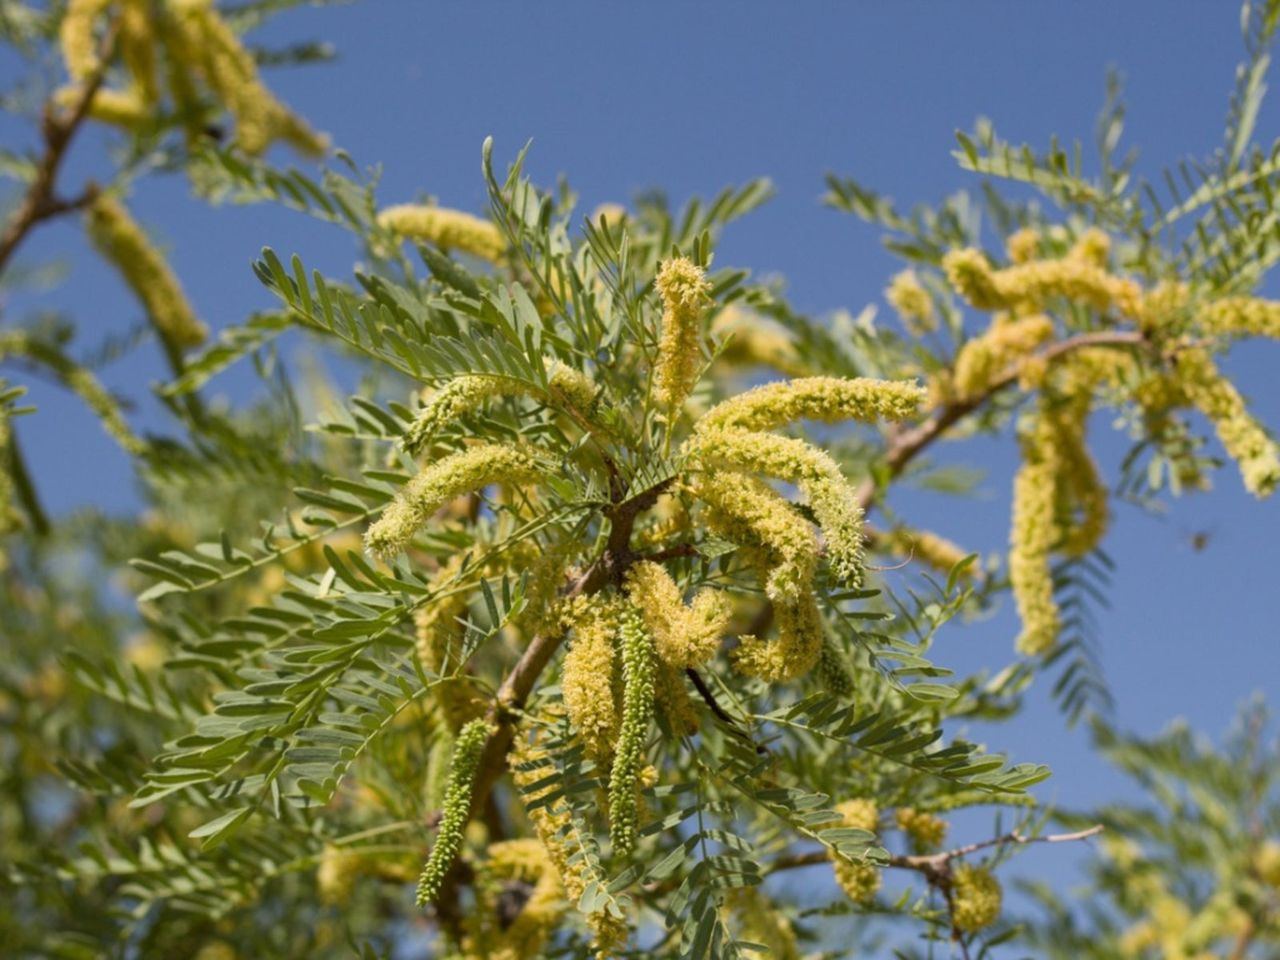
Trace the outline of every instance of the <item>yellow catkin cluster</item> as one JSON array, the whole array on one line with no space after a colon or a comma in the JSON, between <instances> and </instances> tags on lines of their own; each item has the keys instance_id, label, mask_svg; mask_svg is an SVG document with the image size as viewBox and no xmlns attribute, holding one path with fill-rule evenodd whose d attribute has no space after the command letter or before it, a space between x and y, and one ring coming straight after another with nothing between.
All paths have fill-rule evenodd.
<instances>
[{"instance_id":1,"label":"yellow catkin cluster","mask_svg":"<svg viewBox=\"0 0 1280 960\"><path fill-rule=\"evenodd\" d=\"M949 539L928 531L899 527L887 533L878 535L874 541L875 547L896 556L909 558L941 574L948 574L957 564L971 553ZM962 578L971 579L974 575L974 565L972 564L963 571Z\"/></svg>"},{"instance_id":2,"label":"yellow catkin cluster","mask_svg":"<svg viewBox=\"0 0 1280 960\"><path fill-rule=\"evenodd\" d=\"M780 324L742 308L732 303L718 313L710 325L712 334L727 341L719 354L719 359L728 364L739 367L765 366L789 376L800 377L809 373L811 368L798 357L794 340L788 331Z\"/></svg>"},{"instance_id":3,"label":"yellow catkin cluster","mask_svg":"<svg viewBox=\"0 0 1280 960\"><path fill-rule=\"evenodd\" d=\"M537 839L521 838L490 844L486 858L476 866L476 886L482 901L467 917L469 932L464 939L463 947L465 956L490 960L537 960L567 909L559 874L545 847ZM499 902L505 884L514 880L532 887L514 920L502 912Z\"/></svg>"},{"instance_id":4,"label":"yellow catkin cluster","mask_svg":"<svg viewBox=\"0 0 1280 960\"><path fill-rule=\"evenodd\" d=\"M1266 884L1276 890L1280 890L1280 841L1269 839L1259 845L1254 855L1252 867L1257 876Z\"/></svg>"},{"instance_id":5,"label":"yellow catkin cluster","mask_svg":"<svg viewBox=\"0 0 1280 960\"><path fill-rule=\"evenodd\" d=\"M1037 258L1040 246L1040 236L1038 231L1032 228L1021 228L1008 236L1005 241L1007 258L1014 264L1025 264Z\"/></svg>"},{"instance_id":6,"label":"yellow catkin cluster","mask_svg":"<svg viewBox=\"0 0 1280 960\"><path fill-rule=\"evenodd\" d=\"M957 355L953 380L955 399L966 400L979 397L992 387L998 379L1010 371L1012 365L1024 360L1037 348L1052 338L1055 330L1052 321L1042 313L1014 318L998 313L988 330L981 335L966 342Z\"/></svg>"},{"instance_id":7,"label":"yellow catkin cluster","mask_svg":"<svg viewBox=\"0 0 1280 960\"><path fill-rule=\"evenodd\" d=\"M664 306L661 333L654 373L654 397L668 418L675 419L694 386L702 359L700 344L703 316L710 303L710 284L703 269L685 257L675 257L662 263L655 280L655 285Z\"/></svg>"},{"instance_id":8,"label":"yellow catkin cluster","mask_svg":"<svg viewBox=\"0 0 1280 960\"><path fill-rule=\"evenodd\" d=\"M808 377L766 384L744 392L711 408L698 422L697 430L730 429L761 431L805 420L832 423L852 420L868 423L905 420L914 417L925 397L925 391L913 382L880 380L869 378Z\"/></svg>"},{"instance_id":9,"label":"yellow catkin cluster","mask_svg":"<svg viewBox=\"0 0 1280 960\"><path fill-rule=\"evenodd\" d=\"M456 377L435 393L419 412L400 442L405 451L416 455L426 448L438 431L461 416L476 409L495 397L533 396L561 407L571 407L580 413L591 409L596 393L596 385L586 374L549 357L546 361L548 377L546 391L541 390L522 380L487 374L473 374Z\"/></svg>"},{"instance_id":10,"label":"yellow catkin cluster","mask_svg":"<svg viewBox=\"0 0 1280 960\"><path fill-rule=\"evenodd\" d=\"M713 471L720 468L754 472L795 484L806 497L823 532L832 570L842 582L853 584L860 582L864 564L862 530L863 512L854 489L828 454L804 441L772 434L733 429L710 428L697 433L686 449L704 467Z\"/></svg>"},{"instance_id":11,"label":"yellow catkin cluster","mask_svg":"<svg viewBox=\"0 0 1280 960\"><path fill-rule=\"evenodd\" d=\"M769 568L764 584L766 596L776 603L793 603L812 593L813 581L817 563L817 540L812 530L790 504L766 484L742 474L721 471L704 474L692 489L695 496L709 508L705 518L713 531L732 542L761 549Z\"/></svg>"},{"instance_id":12,"label":"yellow catkin cluster","mask_svg":"<svg viewBox=\"0 0 1280 960\"><path fill-rule=\"evenodd\" d=\"M836 805L834 809L840 814L843 826L853 829L861 830L874 834L878 833L879 827L879 810L874 800L867 798L852 798Z\"/></svg>"},{"instance_id":13,"label":"yellow catkin cluster","mask_svg":"<svg viewBox=\"0 0 1280 960\"><path fill-rule=\"evenodd\" d=\"M946 821L932 814L923 812L910 807L900 807L895 812L895 821L898 827L908 838L915 853L926 853L938 849L944 840L949 826Z\"/></svg>"},{"instance_id":14,"label":"yellow catkin cluster","mask_svg":"<svg viewBox=\"0 0 1280 960\"><path fill-rule=\"evenodd\" d=\"M497 226L491 222L462 211L420 204L402 204L385 208L377 216L378 225L400 238L429 242L447 252L460 251L492 263L502 262L508 249L506 240Z\"/></svg>"},{"instance_id":15,"label":"yellow catkin cluster","mask_svg":"<svg viewBox=\"0 0 1280 960\"><path fill-rule=\"evenodd\" d=\"M913 417L926 394L912 382L812 377L763 385L721 403L709 410L698 422L686 451L705 465L755 472L796 484L807 497L824 534L833 572L844 582L857 584L863 569L862 510L853 490L830 455L802 441L759 432L805 419L824 422L898 420Z\"/></svg>"},{"instance_id":16,"label":"yellow catkin cluster","mask_svg":"<svg viewBox=\"0 0 1280 960\"><path fill-rule=\"evenodd\" d=\"M717 534L751 549L756 555L755 567L767 597L773 602L779 637L774 642L748 635L742 636L734 658L736 666L745 673L771 681L793 679L810 671L821 657L824 637L821 618L812 594L817 560L817 541L805 520L779 495L763 483L745 475L726 471L702 476L693 492L707 506L706 523Z\"/></svg>"},{"instance_id":17,"label":"yellow catkin cluster","mask_svg":"<svg viewBox=\"0 0 1280 960\"><path fill-rule=\"evenodd\" d=\"M563 800L546 803L538 803L556 787L551 783L537 790L534 785L546 779L550 768L546 754L537 740L520 731L514 742L511 766L513 780L521 791L522 800L531 823L558 875L570 903L578 903L586 889L584 861L566 841L574 829L569 811ZM628 931L626 920L603 907L585 916L601 958L609 957L627 941Z\"/></svg>"},{"instance_id":18,"label":"yellow catkin cluster","mask_svg":"<svg viewBox=\"0 0 1280 960\"><path fill-rule=\"evenodd\" d=\"M1280 449L1259 422L1249 413L1243 398L1231 382L1220 373L1207 352L1197 349L1180 351L1175 359L1179 386L1189 402L1211 422L1225 450L1238 465L1245 488L1257 498L1268 497L1280 483Z\"/></svg>"},{"instance_id":19,"label":"yellow catkin cluster","mask_svg":"<svg viewBox=\"0 0 1280 960\"><path fill-rule=\"evenodd\" d=\"M995 923L999 916L1002 904L1002 891L1000 883L989 869L964 863L955 870L952 879L952 920L957 929L970 933L983 929Z\"/></svg>"},{"instance_id":20,"label":"yellow catkin cluster","mask_svg":"<svg viewBox=\"0 0 1280 960\"><path fill-rule=\"evenodd\" d=\"M1103 311L1114 310L1124 316L1137 318L1142 312L1142 289L1132 280L1115 276L1085 258L1069 256L1059 260L1035 260L995 271L981 250L968 248L945 254L943 266L951 286L975 308L987 310L1018 308L1024 310L1040 307L1049 300L1059 297Z\"/></svg>"},{"instance_id":21,"label":"yellow catkin cluster","mask_svg":"<svg viewBox=\"0 0 1280 960\"><path fill-rule=\"evenodd\" d=\"M681 591L664 568L650 561L641 561L632 565L627 575L626 585L632 601L640 610L653 637L658 655L666 665L679 669L699 666L715 655L732 613L729 602L721 592L709 589L700 590L689 606L685 606Z\"/></svg>"},{"instance_id":22,"label":"yellow catkin cluster","mask_svg":"<svg viewBox=\"0 0 1280 960\"><path fill-rule=\"evenodd\" d=\"M470 598L470 589L458 589L465 555L459 554L452 557L433 574L427 586L442 595L432 599L415 612L416 649L422 668L430 674L438 675L451 673L458 668L457 658L463 629L459 620L467 614ZM438 705L449 730L454 731L483 712L485 700L466 682L447 681L437 686L435 701Z\"/></svg>"},{"instance_id":23,"label":"yellow catkin cluster","mask_svg":"<svg viewBox=\"0 0 1280 960\"><path fill-rule=\"evenodd\" d=\"M1199 311L1196 318L1202 331L1211 335L1251 336L1280 339L1280 302L1250 297L1231 297L1212 302Z\"/></svg>"},{"instance_id":24,"label":"yellow catkin cluster","mask_svg":"<svg viewBox=\"0 0 1280 960\"><path fill-rule=\"evenodd\" d=\"M94 94L89 103L87 115L94 120L127 129L138 129L150 121L152 114L151 106L135 88L120 90L100 88ZM69 107L80 99L81 91L75 87L64 87L55 92L53 101L63 107Z\"/></svg>"},{"instance_id":25,"label":"yellow catkin cluster","mask_svg":"<svg viewBox=\"0 0 1280 960\"><path fill-rule=\"evenodd\" d=\"M1054 598L1050 554L1062 535L1057 514L1057 482L1058 461L1050 444L1045 443L1040 429L1023 439L1023 461L1014 478L1008 567L1011 587L1022 625L1016 645L1019 652L1032 656L1048 652L1056 643L1060 625L1059 611Z\"/></svg>"},{"instance_id":26,"label":"yellow catkin cluster","mask_svg":"<svg viewBox=\"0 0 1280 960\"><path fill-rule=\"evenodd\" d=\"M158 335L173 349L180 350L199 345L207 336L206 327L196 316L171 268L121 203L108 193L99 195L87 210L85 223L89 237L100 254L113 265L142 305Z\"/></svg>"},{"instance_id":27,"label":"yellow catkin cluster","mask_svg":"<svg viewBox=\"0 0 1280 960\"><path fill-rule=\"evenodd\" d=\"M880 869L873 864L849 860L836 855L833 859L833 869L837 883L849 899L856 903L865 904L873 900L880 887L881 879ZM878 831L879 811L874 802L865 798L854 798L837 805L835 809L841 816L840 825L853 829L863 830L874 834Z\"/></svg>"},{"instance_id":28,"label":"yellow catkin cluster","mask_svg":"<svg viewBox=\"0 0 1280 960\"><path fill-rule=\"evenodd\" d=\"M660 660L655 678L655 693L657 704L667 719L668 725L676 736L691 736L698 731L700 724L700 716L687 690L682 673Z\"/></svg>"},{"instance_id":29,"label":"yellow catkin cluster","mask_svg":"<svg viewBox=\"0 0 1280 960\"><path fill-rule=\"evenodd\" d=\"M797 935L790 921L782 911L776 909L757 886L731 888L726 891L723 900L723 914L736 931L736 938L763 946L766 950L758 955L774 960L800 960L801 956Z\"/></svg>"},{"instance_id":30,"label":"yellow catkin cluster","mask_svg":"<svg viewBox=\"0 0 1280 960\"><path fill-rule=\"evenodd\" d=\"M261 81L254 58L213 6L212 0L175 0L171 5L175 28L163 35L172 45L170 53L181 66L198 74L232 115L236 125L236 140L248 155L261 155L274 141L283 140L304 154L320 154L327 146L325 138L313 131L274 97Z\"/></svg>"},{"instance_id":31,"label":"yellow catkin cluster","mask_svg":"<svg viewBox=\"0 0 1280 960\"><path fill-rule=\"evenodd\" d=\"M492 484L516 485L535 483L542 475L543 471L532 451L522 446L485 443L476 445L441 459L423 469L411 479L384 510L381 516L366 532L364 542L366 549L378 556L389 558L404 549L417 531L437 509L454 497L479 490Z\"/></svg>"},{"instance_id":32,"label":"yellow catkin cluster","mask_svg":"<svg viewBox=\"0 0 1280 960\"><path fill-rule=\"evenodd\" d=\"M1041 415L1042 443L1051 444L1052 456L1056 461L1055 479L1056 501L1062 538L1058 546L1065 554L1078 557L1086 555L1100 543L1109 525L1110 513L1107 491L1085 440L1085 433L1091 400L1091 391L1081 388L1057 404L1044 403Z\"/></svg>"},{"instance_id":33,"label":"yellow catkin cluster","mask_svg":"<svg viewBox=\"0 0 1280 960\"><path fill-rule=\"evenodd\" d=\"M572 631L570 647L565 658L561 683L563 701L574 727L592 757L601 763L612 756L621 726L621 720L616 688L620 682L615 647L624 603L618 598L605 598L598 596L574 598L566 614L566 623Z\"/></svg>"},{"instance_id":34,"label":"yellow catkin cluster","mask_svg":"<svg viewBox=\"0 0 1280 960\"><path fill-rule=\"evenodd\" d=\"M119 9L120 22L119 47L120 56L139 94L141 100L149 104L156 103L159 95L157 81L156 51L157 39L153 26L154 20L150 0L120 0Z\"/></svg>"},{"instance_id":35,"label":"yellow catkin cluster","mask_svg":"<svg viewBox=\"0 0 1280 960\"><path fill-rule=\"evenodd\" d=\"M935 329L937 324L935 309L932 299L913 270L908 269L900 272L894 276L885 292L885 298L894 309L908 330L917 335Z\"/></svg>"},{"instance_id":36,"label":"yellow catkin cluster","mask_svg":"<svg viewBox=\"0 0 1280 960\"><path fill-rule=\"evenodd\" d=\"M1087 228L1073 244L1068 254L1068 258L1105 269L1109 262L1111 250L1111 239L1107 234L1096 228Z\"/></svg>"},{"instance_id":37,"label":"yellow catkin cluster","mask_svg":"<svg viewBox=\"0 0 1280 960\"><path fill-rule=\"evenodd\" d=\"M96 32L99 19L110 5L111 0L70 0L59 26L59 40L62 56L68 71L73 79L84 80L91 76L98 68L98 41Z\"/></svg>"}]
</instances>

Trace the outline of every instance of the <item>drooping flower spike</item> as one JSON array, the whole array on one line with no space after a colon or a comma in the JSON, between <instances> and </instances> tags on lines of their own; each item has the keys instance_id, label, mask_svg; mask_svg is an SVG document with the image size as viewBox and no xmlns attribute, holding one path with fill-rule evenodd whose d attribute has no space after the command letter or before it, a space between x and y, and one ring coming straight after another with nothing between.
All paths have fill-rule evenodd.
<instances>
[{"instance_id":1,"label":"drooping flower spike","mask_svg":"<svg viewBox=\"0 0 1280 960\"><path fill-rule=\"evenodd\" d=\"M402 204L386 208L377 215L378 225L398 237L431 243L447 252L460 251L491 263L501 262L507 254L508 243L496 225L489 221L458 210L420 204Z\"/></svg>"},{"instance_id":2,"label":"drooping flower spike","mask_svg":"<svg viewBox=\"0 0 1280 960\"><path fill-rule=\"evenodd\" d=\"M483 719L476 719L464 726L455 742L443 809L435 841L417 884L416 901L419 906L434 902L441 892L444 879L460 850L466 825L469 819L472 792L482 752L491 730Z\"/></svg>"},{"instance_id":3,"label":"drooping flower spike","mask_svg":"<svg viewBox=\"0 0 1280 960\"><path fill-rule=\"evenodd\" d=\"M401 445L406 452L416 455L422 452L441 429L461 416L478 408L491 399L500 397L523 396L534 397L562 408L569 407L581 417L590 411L596 395L596 386L588 376L559 361L548 358L546 362L548 377L546 390L541 390L524 381L495 375L473 374L456 377L439 390L422 408L402 438Z\"/></svg>"},{"instance_id":4,"label":"drooping flower spike","mask_svg":"<svg viewBox=\"0 0 1280 960\"><path fill-rule=\"evenodd\" d=\"M525 446L485 443L473 446L444 458L424 468L409 481L384 510L380 518L365 531L365 546L371 553L384 558L391 557L405 548L418 530L437 509L454 497L479 490L493 484L516 485L533 483L542 477L544 471L533 451Z\"/></svg>"}]
</instances>

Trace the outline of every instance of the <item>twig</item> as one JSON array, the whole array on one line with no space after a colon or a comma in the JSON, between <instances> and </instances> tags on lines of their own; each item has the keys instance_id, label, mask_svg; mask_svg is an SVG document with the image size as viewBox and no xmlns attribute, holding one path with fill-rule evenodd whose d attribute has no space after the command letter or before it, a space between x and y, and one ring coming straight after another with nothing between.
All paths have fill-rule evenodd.
<instances>
[{"instance_id":1,"label":"twig","mask_svg":"<svg viewBox=\"0 0 1280 960\"><path fill-rule=\"evenodd\" d=\"M1086 829L1069 833L1029 836L1015 830L997 837L930 855L892 855L886 865L894 868L914 870L923 874L932 882L946 881L950 877L950 861L990 847L1039 843L1056 843L1080 841L1094 836L1105 830L1101 824ZM830 862L830 854L824 850L780 857L766 868L769 873Z\"/></svg>"},{"instance_id":2,"label":"twig","mask_svg":"<svg viewBox=\"0 0 1280 960\"><path fill-rule=\"evenodd\" d=\"M41 133L44 143L44 151L27 191L0 237L0 274L4 271L10 259L34 226L50 218L85 207L97 196L97 188L91 183L76 198L66 199L57 196L56 180L69 146L87 114L93 98L103 82L119 31L119 20L114 20L108 27L99 45L97 67L80 88L77 98L67 109L59 111L51 100L44 104L41 122Z\"/></svg>"}]
</instances>

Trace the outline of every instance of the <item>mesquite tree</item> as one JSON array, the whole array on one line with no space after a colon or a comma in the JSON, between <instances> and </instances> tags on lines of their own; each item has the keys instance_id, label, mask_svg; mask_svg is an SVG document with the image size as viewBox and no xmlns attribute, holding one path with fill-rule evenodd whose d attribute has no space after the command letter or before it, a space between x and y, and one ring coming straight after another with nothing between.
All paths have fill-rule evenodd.
<instances>
[{"instance_id":1,"label":"mesquite tree","mask_svg":"<svg viewBox=\"0 0 1280 960\"><path fill-rule=\"evenodd\" d=\"M715 257L721 232L770 196L759 181L674 211L656 197L582 213L569 189L544 190L483 144L488 210L466 212L384 197L343 153L315 176L268 163L272 143L323 155L328 143L267 90L254 52L240 37L279 3L220 11L208 0L74 0L49 12L6 8L7 37L28 54L59 49L68 83L47 93L35 158L8 166L24 181L0 241L0 269L44 221L74 215L138 301L174 376L159 389L177 429L146 436L69 346L75 326L6 317L0 333L0 515L6 571L0 623L16 650L3 669L6 777L0 817L8 866L0 935L15 954L231 957L321 955L791 957L889 951L976 956L1030 948L1076 956L1261 956L1280 939L1277 800L1256 714L1236 752L1125 740L1096 715L1105 692L1076 610L1099 576L1115 492L1138 504L1204 488L1221 450L1260 500L1280 485L1280 448L1215 359L1244 337L1280 337L1280 305L1253 293L1280 249L1274 228L1278 157L1253 141L1278 3L1245 8L1246 49L1223 148L1165 195L1142 184L1116 149L1122 112L1107 106L1096 176L1063 151L1011 147L986 126L961 139L961 166L990 178L982 194L904 213L854 179L830 177L828 203L882 226L905 265L883 291L895 320L805 317L773 286ZM265 248L253 269L275 306L209 338L165 258L127 211L132 179L184 171L204 199L277 202L353 236L360 263L341 277L308 269L305 238L285 257ZM20 401L22 376L38 370L77 393L135 461L149 509L136 519L48 518L14 430L44 426ZM1028 686L1048 674L1069 722L1090 715L1102 750L1143 779L1163 807L1055 813L1031 789L1049 775L952 734L974 721L1017 723ZM937 532L874 517L896 481L942 479L927 454L939 443L1004 433L1019 443L1006 557L986 563ZM1086 840L1104 832L1097 898L1074 910L1045 887L1031 888L1046 910L1026 921L1003 905L1004 864L1030 843ZM1006 663L959 677L930 651L952 619L989 609L1009 594L1022 623ZM77 130L91 122L120 129L118 176L69 195L58 175ZM290 377L272 345L289 331L359 372L359 392L348 398L316 371ZM239 410L206 403L205 384L229 365L252 356L269 390ZM1103 477L1087 435L1105 409L1132 444L1118 477ZM100 578L130 558L138 611L121 610ZM950 813L991 809L992 832L954 837ZM993 187L1005 180L1035 187L1042 202L1016 201Z\"/></svg>"}]
</instances>

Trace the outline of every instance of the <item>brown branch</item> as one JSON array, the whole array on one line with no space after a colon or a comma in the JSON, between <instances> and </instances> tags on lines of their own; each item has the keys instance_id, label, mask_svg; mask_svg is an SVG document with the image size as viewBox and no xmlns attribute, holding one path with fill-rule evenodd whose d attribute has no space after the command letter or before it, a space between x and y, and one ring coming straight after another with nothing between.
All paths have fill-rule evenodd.
<instances>
[{"instance_id":1,"label":"brown branch","mask_svg":"<svg viewBox=\"0 0 1280 960\"><path fill-rule=\"evenodd\" d=\"M97 196L97 187L91 183L75 199L60 198L56 191L56 180L69 146L87 114L93 98L103 82L119 31L119 21L115 20L108 27L99 45L97 67L82 85L75 100L68 108L59 110L51 99L46 102L42 110L41 128L44 150L26 194L0 235L0 274L4 270L18 247L37 224L62 214L84 208Z\"/></svg>"},{"instance_id":2,"label":"brown branch","mask_svg":"<svg viewBox=\"0 0 1280 960\"><path fill-rule=\"evenodd\" d=\"M884 459L885 481L896 478L922 451L963 418L978 409L992 397L1018 381L1018 366L1012 365L980 395L949 403L937 410L931 418L913 428L897 434L891 440ZM1102 331L1079 335L1053 344L1036 355L1041 359L1051 362L1078 349L1103 346L1140 347L1150 344L1140 331ZM871 509L879 491L875 476L870 476L858 487L857 498L864 511Z\"/></svg>"},{"instance_id":3,"label":"brown branch","mask_svg":"<svg viewBox=\"0 0 1280 960\"><path fill-rule=\"evenodd\" d=\"M1104 828L1101 824L1086 829L1069 833L1029 836L1015 830L997 837L930 855L891 855L886 866L920 872L932 883L949 883L951 861L984 849L999 846L1070 842L1088 839L1102 832ZM767 873L806 867L830 862L830 854L824 850L780 857L767 867Z\"/></svg>"}]
</instances>

